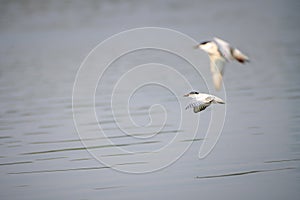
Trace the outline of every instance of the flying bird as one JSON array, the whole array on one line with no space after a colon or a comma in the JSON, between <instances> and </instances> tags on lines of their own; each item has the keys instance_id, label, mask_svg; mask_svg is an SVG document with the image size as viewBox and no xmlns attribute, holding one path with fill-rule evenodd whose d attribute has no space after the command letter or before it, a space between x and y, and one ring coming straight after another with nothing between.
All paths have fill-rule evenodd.
<instances>
[{"instance_id":1,"label":"flying bird","mask_svg":"<svg viewBox=\"0 0 300 200\"><path fill-rule=\"evenodd\" d=\"M213 95L212 95L193 91L185 95L184 96L184 97L188 97L192 98L192 101L187 105L186 109L193 108L194 113L197 113L203 110L204 110L213 103L216 104L225 104L225 102L220 98Z\"/></svg>"},{"instance_id":2,"label":"flying bird","mask_svg":"<svg viewBox=\"0 0 300 200\"><path fill-rule=\"evenodd\" d=\"M249 58L236 48L232 47L230 44L225 41L215 37L212 41L206 41L201 43L196 46L195 47L195 48L199 48L208 53L210 60L210 68L212 75L214 85L216 90L220 90L222 82L224 71L224 69L225 63L230 61L235 60L241 63L249 62Z\"/></svg>"}]
</instances>

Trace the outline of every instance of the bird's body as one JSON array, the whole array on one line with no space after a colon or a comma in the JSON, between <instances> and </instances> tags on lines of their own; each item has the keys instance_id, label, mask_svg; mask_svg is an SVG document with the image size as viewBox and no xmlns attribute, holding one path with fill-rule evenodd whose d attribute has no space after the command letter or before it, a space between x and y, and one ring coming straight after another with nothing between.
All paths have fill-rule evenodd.
<instances>
[{"instance_id":1,"label":"bird's body","mask_svg":"<svg viewBox=\"0 0 300 200\"><path fill-rule=\"evenodd\" d=\"M218 91L221 87L224 71L224 69L225 63L230 61L235 60L241 63L249 62L249 58L236 48L233 47L228 43L218 38L215 38L211 41L207 41L200 44L195 47L199 48L208 53L210 60L210 67L214 84L215 87Z\"/></svg>"},{"instance_id":2,"label":"bird's body","mask_svg":"<svg viewBox=\"0 0 300 200\"><path fill-rule=\"evenodd\" d=\"M213 95L202 93L194 92L194 91L189 93L183 96L188 97L189 97L193 99L192 102L187 105L186 109L193 108L194 112L197 113L203 110L204 110L213 103L214 104L225 104L225 102L220 98Z\"/></svg>"}]
</instances>

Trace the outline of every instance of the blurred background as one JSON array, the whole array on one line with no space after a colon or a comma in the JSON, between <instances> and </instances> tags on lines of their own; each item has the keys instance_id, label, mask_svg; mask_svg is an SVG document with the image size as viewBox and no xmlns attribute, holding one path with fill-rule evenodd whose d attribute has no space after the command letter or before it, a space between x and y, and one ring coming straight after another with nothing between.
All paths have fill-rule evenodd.
<instances>
[{"instance_id":1,"label":"blurred background","mask_svg":"<svg viewBox=\"0 0 300 200\"><path fill-rule=\"evenodd\" d=\"M195 0L141 1L101 0L73 1L1 0L0 5L0 194L0 199L173 199L298 199L300 194L300 113L300 68L299 61L300 53L299 0L234 0L222 1L218 0L202 1ZM122 173L106 167L93 158L86 150L80 141L73 122L72 109L72 89L76 74L83 60L94 47L107 38L122 31L144 26L154 26L174 29L190 36L199 42L208 40L215 36L222 38L249 55L251 62L244 66L237 63L227 64L224 80L227 100L227 112L225 124L220 140L211 154L203 160L198 160L198 153L204 133L200 132L189 150L174 164L157 172L139 175ZM152 57L158 62L167 59L157 52L145 51L132 56L118 65L134 63L134 58L143 55L148 63ZM166 137L162 137L149 144L135 144L139 150L148 149L150 145L159 144L177 129L177 122L171 119L165 132ZM110 129L119 143L130 144L118 129L114 129L113 122L107 119L105 128ZM191 69L183 65L181 69L190 80L195 88L203 89ZM209 66L208 56L199 49L199 59L203 66ZM146 103L133 117L137 119L147 114L148 107ZM100 116L102 110L109 113L110 107L105 102L98 106ZM153 95L153 90L141 90L142 96ZM109 147L107 156L117 159L125 155L109 154ZM209 110L202 115L204 122L210 118ZM111 74L114 78L123 75L121 70ZM160 89L159 94L167 96L172 94ZM178 61L170 56L170 66ZM156 97L152 103L162 100ZM141 164L137 162L124 164ZM167 104L165 97L162 101ZM108 79L111 72L107 72Z\"/></svg>"}]
</instances>

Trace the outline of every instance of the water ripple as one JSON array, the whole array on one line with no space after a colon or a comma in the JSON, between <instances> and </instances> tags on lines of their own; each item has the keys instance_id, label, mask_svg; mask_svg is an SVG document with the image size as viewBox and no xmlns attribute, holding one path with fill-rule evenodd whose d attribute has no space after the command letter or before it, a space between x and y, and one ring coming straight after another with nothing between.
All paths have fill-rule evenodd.
<instances>
[{"instance_id":1,"label":"water ripple","mask_svg":"<svg viewBox=\"0 0 300 200\"><path fill-rule=\"evenodd\" d=\"M116 189L124 187L125 186L107 186L109 187L104 187L94 188L94 190L103 190L112 189Z\"/></svg>"},{"instance_id":2,"label":"water ripple","mask_svg":"<svg viewBox=\"0 0 300 200\"><path fill-rule=\"evenodd\" d=\"M34 162L31 161L23 161L19 162L15 162L5 163L0 163L0 166L14 165L23 164L30 164Z\"/></svg>"},{"instance_id":3,"label":"water ripple","mask_svg":"<svg viewBox=\"0 0 300 200\"><path fill-rule=\"evenodd\" d=\"M60 149L55 149L43 151L30 152L24 153L19 154L21 155L28 155L39 154L54 153L58 152L73 151L84 150L91 149L106 148L115 147L130 146L137 145L148 144L159 143L159 141L146 141L146 142L128 143L121 144L105 145L99 146L81 147L68 148Z\"/></svg>"},{"instance_id":4,"label":"water ripple","mask_svg":"<svg viewBox=\"0 0 300 200\"><path fill-rule=\"evenodd\" d=\"M274 163L283 162L287 162L300 161L300 159L284 159L282 160L275 160L265 161L265 163Z\"/></svg>"},{"instance_id":5,"label":"water ripple","mask_svg":"<svg viewBox=\"0 0 300 200\"><path fill-rule=\"evenodd\" d=\"M14 175L21 174L27 174L44 173L58 172L75 171L92 170L106 169L111 167L104 167L90 167L74 168L62 169L46 170L27 171L15 172L9 172L8 174Z\"/></svg>"},{"instance_id":6,"label":"water ripple","mask_svg":"<svg viewBox=\"0 0 300 200\"><path fill-rule=\"evenodd\" d=\"M218 178L227 177L236 176L240 176L249 174L253 174L267 172L279 171L288 170L297 169L293 167L288 167L286 168L270 169L256 170L240 172L226 174L216 175L201 176L197 176L194 178L201 179Z\"/></svg>"}]
</instances>

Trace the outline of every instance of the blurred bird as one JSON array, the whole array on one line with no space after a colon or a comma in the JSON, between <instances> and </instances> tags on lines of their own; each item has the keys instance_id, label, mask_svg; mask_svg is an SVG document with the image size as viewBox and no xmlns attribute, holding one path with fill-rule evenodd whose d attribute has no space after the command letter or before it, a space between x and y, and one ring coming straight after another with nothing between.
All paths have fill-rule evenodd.
<instances>
[{"instance_id":1,"label":"blurred bird","mask_svg":"<svg viewBox=\"0 0 300 200\"><path fill-rule=\"evenodd\" d=\"M204 110L213 103L216 104L216 103L221 104L225 104L225 103L222 99L217 97L213 95L203 93L199 93L194 91L191 92L183 96L185 97L189 97L193 99L192 102L187 105L186 109L193 108L195 114L196 113L197 113L203 110Z\"/></svg>"},{"instance_id":2,"label":"blurred bird","mask_svg":"<svg viewBox=\"0 0 300 200\"><path fill-rule=\"evenodd\" d=\"M220 39L215 37L212 41L206 41L201 43L196 46L195 47L195 48L199 48L208 53L210 60L210 67L214 84L216 90L220 90L222 82L222 75L223 77L225 63L230 61L232 60L236 60L241 63L249 62L249 58L236 48L233 47L228 43Z\"/></svg>"}]
</instances>

